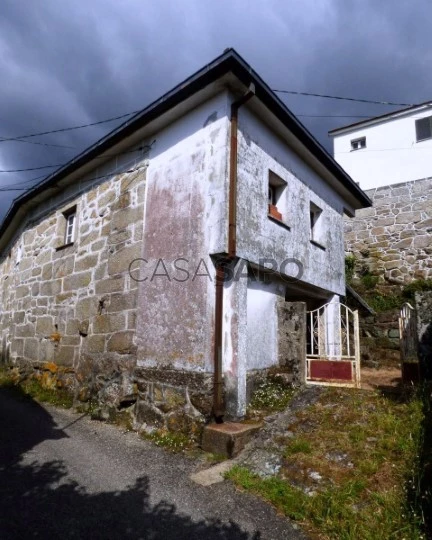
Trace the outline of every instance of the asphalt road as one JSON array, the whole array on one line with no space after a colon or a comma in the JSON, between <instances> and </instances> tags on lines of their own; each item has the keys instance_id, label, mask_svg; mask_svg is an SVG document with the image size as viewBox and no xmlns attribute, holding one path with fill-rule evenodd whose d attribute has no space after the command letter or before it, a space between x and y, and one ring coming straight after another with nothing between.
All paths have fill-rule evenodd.
<instances>
[{"instance_id":1,"label":"asphalt road","mask_svg":"<svg viewBox=\"0 0 432 540\"><path fill-rule=\"evenodd\" d=\"M119 428L90 420L73 412L42 406L28 398L23 398L6 389L0 389L0 536L1 540L34 538L109 539L204 539L208 540L261 539L299 539L303 536L269 506L257 498L238 491L227 481L206 488L193 483L188 476L196 470L197 463L183 456L169 453L141 439L134 433L123 433Z\"/></svg>"}]
</instances>

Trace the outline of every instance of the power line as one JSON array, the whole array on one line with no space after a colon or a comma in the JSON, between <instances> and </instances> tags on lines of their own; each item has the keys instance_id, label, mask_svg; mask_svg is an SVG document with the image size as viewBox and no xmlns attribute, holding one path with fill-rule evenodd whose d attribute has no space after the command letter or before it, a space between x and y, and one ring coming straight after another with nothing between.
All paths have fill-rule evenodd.
<instances>
[{"instance_id":1,"label":"power line","mask_svg":"<svg viewBox=\"0 0 432 540\"><path fill-rule=\"evenodd\" d=\"M128 113L94 122L80 125L62 128L12 137L0 136L0 142L16 141L35 137L81 129L103 124L122 119L141 112L141 110L137 110ZM273 92L293 95L297 95L322 98L340 100L344 100L354 102L375 104L397 106L414 106L415 104L391 102L389 101L380 101L365 99L330 95L324 94L277 89L272 89ZM369 116L357 115L347 115L346 117L367 117ZM344 115L329 115L329 117L344 117ZM296 115L299 116L308 116L306 115Z\"/></svg>"},{"instance_id":2,"label":"power line","mask_svg":"<svg viewBox=\"0 0 432 540\"><path fill-rule=\"evenodd\" d=\"M385 101L378 101L365 99L345 97L313 93L285 90L277 89L273 89L273 92L294 95L295 95L324 98L330 99L351 101L354 102L374 104L384 105L401 106L405 106L410 107L416 105L414 104L389 102Z\"/></svg>"},{"instance_id":3,"label":"power line","mask_svg":"<svg viewBox=\"0 0 432 540\"><path fill-rule=\"evenodd\" d=\"M133 169L131 169L124 171L119 171L115 172L115 171L107 174L98 176L88 179L89 182L100 179L105 178L111 177L120 174L129 174L137 171L145 167L141 166ZM32 188L11 188L6 189L0 188L0 191L4 192L21 191L28 191ZM37 179L32 179L35 180Z\"/></svg>"},{"instance_id":4,"label":"power line","mask_svg":"<svg viewBox=\"0 0 432 540\"><path fill-rule=\"evenodd\" d=\"M29 134L13 137L1 137L0 142L15 141L34 137L57 133L70 131L85 128L102 124L125 118L141 111L134 111L128 113L95 122L69 127L61 128L54 130Z\"/></svg>"},{"instance_id":5,"label":"power line","mask_svg":"<svg viewBox=\"0 0 432 540\"><path fill-rule=\"evenodd\" d=\"M61 164L49 165L42 166L22 169L0 170L0 173L6 173L27 172L37 170L43 170L41 169L61 167L67 164L62 162ZM94 160L95 159L100 159L111 158L120 156L141 151L149 148L149 144L145 146L142 146L137 149L123 152L115 154L106 154L99 156L95 156Z\"/></svg>"}]
</instances>

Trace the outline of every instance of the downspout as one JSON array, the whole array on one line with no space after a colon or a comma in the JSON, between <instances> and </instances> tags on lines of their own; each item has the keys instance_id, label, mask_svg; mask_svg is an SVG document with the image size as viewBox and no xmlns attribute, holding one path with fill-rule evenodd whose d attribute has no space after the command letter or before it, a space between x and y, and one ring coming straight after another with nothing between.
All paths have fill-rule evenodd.
<instances>
[{"instance_id":1,"label":"downspout","mask_svg":"<svg viewBox=\"0 0 432 540\"><path fill-rule=\"evenodd\" d=\"M224 260L218 260L216 263L216 289L215 312L215 336L214 359L214 384L213 407L213 414L217 423L222 423L225 412L225 408L223 396L222 355L223 325L223 291L226 274L227 263L233 261L236 257L236 227L237 203L238 127L238 112L241 106L251 99L255 94L255 87L252 82L249 88L245 95L231 104L230 155L229 189L228 230L228 258Z\"/></svg>"}]
</instances>

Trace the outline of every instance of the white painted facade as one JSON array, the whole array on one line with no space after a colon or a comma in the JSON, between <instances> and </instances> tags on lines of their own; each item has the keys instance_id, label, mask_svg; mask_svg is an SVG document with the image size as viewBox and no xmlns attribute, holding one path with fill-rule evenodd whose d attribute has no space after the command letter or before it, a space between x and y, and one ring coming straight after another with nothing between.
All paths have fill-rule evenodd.
<instances>
[{"instance_id":1,"label":"white painted facade","mask_svg":"<svg viewBox=\"0 0 432 540\"><path fill-rule=\"evenodd\" d=\"M334 158L360 186L364 190L371 189L393 184L432 177L432 137L418 141L416 135L416 120L427 117L432 116L432 102L418 107L397 112L383 118L372 119L353 126L334 130L329 134L333 139ZM366 147L352 150L352 142L363 137L366 139Z\"/></svg>"}]
</instances>

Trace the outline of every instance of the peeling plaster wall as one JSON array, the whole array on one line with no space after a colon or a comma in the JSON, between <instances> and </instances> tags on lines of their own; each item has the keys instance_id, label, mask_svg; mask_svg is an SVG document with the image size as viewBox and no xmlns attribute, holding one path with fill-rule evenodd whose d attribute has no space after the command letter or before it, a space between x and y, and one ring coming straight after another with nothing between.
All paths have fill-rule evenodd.
<instances>
[{"instance_id":1,"label":"peeling plaster wall","mask_svg":"<svg viewBox=\"0 0 432 540\"><path fill-rule=\"evenodd\" d=\"M260 282L251 282L248 287L247 294L247 358L248 370L261 369L272 367L278 363L278 334L277 313L276 306L278 298L278 293L284 300L284 288L274 283L267 284Z\"/></svg>"},{"instance_id":2,"label":"peeling plaster wall","mask_svg":"<svg viewBox=\"0 0 432 540\"><path fill-rule=\"evenodd\" d=\"M227 237L227 205L228 183L227 169L229 129L228 110L228 93L224 92L207 102L160 133L148 171L143 258L147 261L142 268L142 274L150 279L142 282L140 289L138 333L138 364L142 367L159 367L212 372L214 319L215 273L210 254L226 251ZM171 279L161 276L151 280L151 271L162 258ZM189 272L189 276L176 268L181 267ZM158 273L164 273L159 262Z\"/></svg>"},{"instance_id":3,"label":"peeling plaster wall","mask_svg":"<svg viewBox=\"0 0 432 540\"><path fill-rule=\"evenodd\" d=\"M275 259L279 267L286 258L297 258L304 265L304 273L300 280L340 295L344 294L344 286L343 201L334 190L283 141L245 107L240 109L239 124L238 204L237 252L240 257L257 264L264 257ZM277 206L283 214L283 220L290 230L268 217L268 195L269 169L288 183ZM320 240L326 250L310 243L310 230L309 209L310 201L322 209L322 236ZM293 265L288 265L286 274L296 276L297 268Z\"/></svg>"}]
</instances>

